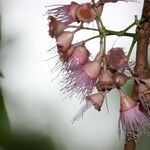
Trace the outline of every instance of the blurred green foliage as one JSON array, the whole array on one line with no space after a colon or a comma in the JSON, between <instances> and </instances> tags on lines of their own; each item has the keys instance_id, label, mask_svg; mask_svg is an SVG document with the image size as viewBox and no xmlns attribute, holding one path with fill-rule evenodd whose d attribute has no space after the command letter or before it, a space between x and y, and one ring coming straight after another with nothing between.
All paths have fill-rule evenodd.
<instances>
[{"instance_id":1,"label":"blurred green foliage","mask_svg":"<svg viewBox=\"0 0 150 150\"><path fill-rule=\"evenodd\" d=\"M2 27L1 29L2 25L1 14L0 15L0 48L1 50L1 46L2 34L1 36Z\"/></svg>"},{"instance_id":2,"label":"blurred green foliage","mask_svg":"<svg viewBox=\"0 0 150 150\"><path fill-rule=\"evenodd\" d=\"M18 130L14 132L15 131L12 131L6 109L3 97L1 86L0 87L0 150L56 150L56 148L61 150L65 149L60 144L60 142L53 141L51 138L41 134L41 133L25 131L20 131ZM2 49L2 45L9 44L11 43L9 42L5 43L7 42L2 43L2 27L1 14L0 17L0 49ZM0 70L0 75L1 79L0 80L3 80L3 76L4 77L1 71Z\"/></svg>"},{"instance_id":3,"label":"blurred green foliage","mask_svg":"<svg viewBox=\"0 0 150 150\"><path fill-rule=\"evenodd\" d=\"M145 136L139 137L137 141L137 147L136 145L137 149L135 150L150 150L150 137L146 135Z\"/></svg>"},{"instance_id":4,"label":"blurred green foliage","mask_svg":"<svg viewBox=\"0 0 150 150\"><path fill-rule=\"evenodd\" d=\"M3 98L1 88L0 89L0 144L1 146L5 146L9 143L10 129L9 121L7 113L5 107Z\"/></svg>"},{"instance_id":5,"label":"blurred green foliage","mask_svg":"<svg viewBox=\"0 0 150 150\"><path fill-rule=\"evenodd\" d=\"M2 43L2 37L1 33L2 27L1 29L2 24L1 26L2 23L1 18L1 13L0 16L0 49L1 51ZM3 77L3 75L1 71L0 72L0 77Z\"/></svg>"},{"instance_id":6,"label":"blurred green foliage","mask_svg":"<svg viewBox=\"0 0 150 150\"><path fill-rule=\"evenodd\" d=\"M9 141L10 129L8 116L5 108L3 97L1 89L1 85L0 88L0 145L3 146L7 145ZM0 17L0 48L1 50L2 42L2 33L1 35L2 31L1 20L1 14ZM1 70L0 72L0 77L3 77Z\"/></svg>"},{"instance_id":7,"label":"blurred green foliage","mask_svg":"<svg viewBox=\"0 0 150 150\"><path fill-rule=\"evenodd\" d=\"M1 71L0 72L0 77L4 77Z\"/></svg>"},{"instance_id":8,"label":"blurred green foliage","mask_svg":"<svg viewBox=\"0 0 150 150\"><path fill-rule=\"evenodd\" d=\"M20 133L16 131L17 132L12 133L10 140L10 142L8 146L7 145L6 150L56 150L56 145L54 144L55 142L51 139L50 138L40 134L41 133L29 132L20 132ZM60 149L63 150L63 148Z\"/></svg>"},{"instance_id":9,"label":"blurred green foliage","mask_svg":"<svg viewBox=\"0 0 150 150\"><path fill-rule=\"evenodd\" d=\"M126 83L128 84L125 84L125 86L123 88L125 92L128 96L132 96L132 94L134 82L130 80Z\"/></svg>"}]
</instances>

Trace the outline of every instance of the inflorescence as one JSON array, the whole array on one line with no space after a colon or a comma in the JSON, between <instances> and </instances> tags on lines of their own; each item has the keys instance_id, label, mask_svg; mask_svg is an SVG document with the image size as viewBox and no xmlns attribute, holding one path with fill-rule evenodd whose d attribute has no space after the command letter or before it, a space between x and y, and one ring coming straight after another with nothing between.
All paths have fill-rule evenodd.
<instances>
[{"instance_id":1,"label":"inflorescence","mask_svg":"<svg viewBox=\"0 0 150 150\"><path fill-rule=\"evenodd\" d=\"M107 95L111 90L115 88L119 90L120 96L120 110L119 127L119 131L123 130L126 137L128 137L128 140L135 140L139 135L146 134L150 135L150 78L146 79L141 79L135 76L134 71L131 66L129 61L131 53L135 44L137 40L137 37L135 33L129 33L128 30L134 26L139 24L140 20L135 17L135 21L124 30L120 31L112 31L105 28L101 19L101 15L103 11L103 7L105 3L122 1L135 2L137 0L100 0L96 3L95 0L91 0L91 3L87 3L79 4L75 2L71 2L71 4L67 5L58 5L48 6L48 12L47 10L49 25L49 35L56 40L56 45L59 58L59 62L56 63L60 67L64 74L63 81L62 80L63 86L61 90L67 97L71 97L74 95L78 96L81 100L85 102L83 106L79 111L73 118L73 122L78 121L89 108L94 107L96 111L100 111L104 101L107 101ZM106 52L106 37L111 35L124 36L129 36L133 38L133 41L127 55L125 54L124 49L120 47L116 47L112 48ZM76 43L72 43L75 33L83 29L98 31L98 35L82 41ZM138 89L138 95L136 99L134 99L125 94L123 87L127 82L129 80L134 80L137 85ZM85 44L89 41L96 38L100 38L100 49L94 59L90 58L90 53L88 49ZM97 29L92 28L84 27L84 24L88 24L94 21L97 25ZM71 28L76 29L72 31L65 30ZM78 26L72 25L74 23L80 24ZM96 93L93 93L94 89L98 89Z\"/></svg>"}]
</instances>

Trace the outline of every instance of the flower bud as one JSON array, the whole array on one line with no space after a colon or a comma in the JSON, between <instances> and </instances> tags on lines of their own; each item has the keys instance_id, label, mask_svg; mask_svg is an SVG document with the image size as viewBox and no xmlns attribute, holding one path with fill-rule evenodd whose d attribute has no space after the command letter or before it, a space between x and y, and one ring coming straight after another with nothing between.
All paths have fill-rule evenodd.
<instances>
[{"instance_id":1,"label":"flower bud","mask_svg":"<svg viewBox=\"0 0 150 150\"><path fill-rule=\"evenodd\" d=\"M125 74L121 73L115 73L113 76L115 83L117 87L121 87L125 85L125 84L129 79Z\"/></svg>"},{"instance_id":2,"label":"flower bud","mask_svg":"<svg viewBox=\"0 0 150 150\"><path fill-rule=\"evenodd\" d=\"M128 65L128 60L125 54L124 53L123 49L122 49L118 47L119 48L112 48L112 49L108 51L107 56L107 61L109 65L112 69L119 70L124 70Z\"/></svg>"}]
</instances>

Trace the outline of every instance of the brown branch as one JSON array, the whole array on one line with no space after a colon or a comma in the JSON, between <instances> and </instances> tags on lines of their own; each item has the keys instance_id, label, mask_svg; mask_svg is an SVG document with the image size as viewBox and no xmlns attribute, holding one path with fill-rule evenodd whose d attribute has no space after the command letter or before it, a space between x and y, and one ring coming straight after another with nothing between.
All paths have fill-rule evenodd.
<instances>
[{"instance_id":1,"label":"brown branch","mask_svg":"<svg viewBox=\"0 0 150 150\"><path fill-rule=\"evenodd\" d=\"M135 150L136 146L136 145L135 141L127 141L125 144L124 150Z\"/></svg>"},{"instance_id":2,"label":"brown branch","mask_svg":"<svg viewBox=\"0 0 150 150\"><path fill-rule=\"evenodd\" d=\"M137 28L137 32L138 40L137 44L136 59L135 73L138 77L143 78L148 78L150 75L150 69L148 65L148 48L150 36L150 2L149 0L145 0L143 11L142 18L144 20Z\"/></svg>"},{"instance_id":3,"label":"brown branch","mask_svg":"<svg viewBox=\"0 0 150 150\"><path fill-rule=\"evenodd\" d=\"M150 69L148 65L148 48L150 36L150 0L145 0L142 14L142 18L144 21L140 23L140 24L137 28L136 32L138 40L137 41L136 59L136 62L134 70L135 71L135 75L140 78L149 78L150 76ZM134 150L136 149L136 145L135 141L128 141L127 137L126 139L126 143L124 149L125 150ZM137 99L137 88L136 84L134 84L133 93L133 98L136 99Z\"/></svg>"}]
</instances>

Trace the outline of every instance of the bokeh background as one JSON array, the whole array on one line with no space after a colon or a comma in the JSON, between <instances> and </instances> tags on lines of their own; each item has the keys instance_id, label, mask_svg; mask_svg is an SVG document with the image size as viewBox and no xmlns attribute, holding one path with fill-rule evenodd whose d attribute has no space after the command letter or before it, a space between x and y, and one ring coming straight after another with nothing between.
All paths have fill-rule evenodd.
<instances>
[{"instance_id":1,"label":"bokeh background","mask_svg":"<svg viewBox=\"0 0 150 150\"><path fill-rule=\"evenodd\" d=\"M119 139L118 133L119 101L118 92L115 90L111 91L108 96L109 114L107 111L105 103L101 112L97 112L93 109L88 110L83 119L73 124L72 125L71 120L76 113L83 105L78 98L75 97L71 100L68 99L59 91L61 87L60 81L62 77L58 70L54 71L54 67L58 59L57 57L48 61L44 60L56 55L56 49L52 52L48 52L46 51L55 45L55 41L48 36L48 24L45 6L56 4L68 4L72 0L0 0L1 26L1 37L0 66L1 76L0 83L1 88L0 95L0 150L6 150L4 149L15 150L78 150L123 150L124 142L123 136ZM136 15L140 18L143 5L143 0L140 0L135 3L133 2L129 3L125 2L111 3L105 5L103 15L102 15L105 27L114 30L121 30L134 21L134 15ZM128 38L112 36L107 39L107 49L109 50L111 47L116 46L123 47L125 51L128 51L131 42L131 38ZM144 136L137 140L137 150L150 150L150 137ZM92 58L98 51L98 40L94 40L86 45L92 53ZM74 40L76 42L95 34L94 31L88 33L84 31L77 34ZM95 27L96 26L92 23L87 26ZM134 61L135 52L133 52L132 59ZM76 2L83 2L82 0L76 0ZM130 86L125 87L130 91ZM136 28L132 28L131 33Z\"/></svg>"}]
</instances>

